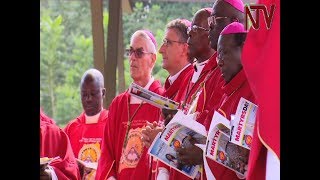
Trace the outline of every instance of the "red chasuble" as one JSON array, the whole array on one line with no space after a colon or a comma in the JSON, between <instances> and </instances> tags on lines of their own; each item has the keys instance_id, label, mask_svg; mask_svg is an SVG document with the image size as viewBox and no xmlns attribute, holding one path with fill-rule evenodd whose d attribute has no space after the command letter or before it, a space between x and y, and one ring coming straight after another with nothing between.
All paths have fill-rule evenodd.
<instances>
[{"instance_id":1,"label":"red chasuble","mask_svg":"<svg viewBox=\"0 0 320 180\"><path fill-rule=\"evenodd\" d=\"M180 102L180 100L177 95L182 89L185 89L182 87L187 85L183 84L183 83L187 77L188 78L193 75L193 70L194 70L192 65L190 65L182 71L174 82L170 85L168 78L166 79L164 87L165 89L164 96L169 98L175 101Z\"/></svg>"},{"instance_id":2,"label":"red chasuble","mask_svg":"<svg viewBox=\"0 0 320 180\"><path fill-rule=\"evenodd\" d=\"M72 150L67 134L55 124L53 123L52 119L43 114L40 110L40 157L46 157L53 158L59 156L60 158L54 161L50 164L53 168L59 180L74 180L81 179L77 163Z\"/></svg>"},{"instance_id":3,"label":"red chasuble","mask_svg":"<svg viewBox=\"0 0 320 180\"><path fill-rule=\"evenodd\" d=\"M196 112L200 114L197 115L197 121L205 126L207 131L209 130L210 125L213 114L214 113L210 114L215 108L216 111L219 106L223 93L221 89L221 88L225 81L224 80L221 75L221 73L220 69L217 65L216 60L216 53L208 60L213 62L212 63L212 68L210 72L208 74L208 78L204 84L203 90L202 91L199 96L197 103ZM205 120L208 119L209 121Z\"/></svg>"},{"instance_id":4,"label":"red chasuble","mask_svg":"<svg viewBox=\"0 0 320 180\"><path fill-rule=\"evenodd\" d=\"M68 123L64 130L69 137L70 141L75 157L86 162L98 162L101 152L101 143L103 136L103 134L108 115L108 110L103 109L101 112L97 123L86 124L84 111L80 116L73 120ZM93 170L90 174L86 175L87 178L93 177L95 173Z\"/></svg>"},{"instance_id":5,"label":"red chasuble","mask_svg":"<svg viewBox=\"0 0 320 180\"><path fill-rule=\"evenodd\" d=\"M223 95L219 106L218 112L224 116L229 120L231 119L231 114L235 114L240 98L242 97L256 104L256 102L248 82L245 74L243 70L239 71L235 76L229 83L222 86ZM239 179L234 171L232 171L229 169L219 164L208 158L207 157L208 164L213 174L217 180L226 180ZM207 119L205 120L210 120L211 122L211 119Z\"/></svg>"},{"instance_id":6,"label":"red chasuble","mask_svg":"<svg viewBox=\"0 0 320 180\"><path fill-rule=\"evenodd\" d=\"M242 64L248 78L250 85L259 105L255 129L250 153L247 178L248 180L265 179L267 149L268 150L273 153L278 159L280 162L280 0L258 0L259 4L264 4L270 12L270 6L274 4L275 5L275 9L272 21L271 28L267 30L263 16L260 16L260 29L258 30L251 29L248 34L246 42L244 46L242 58L243 60Z\"/></svg>"},{"instance_id":7,"label":"red chasuble","mask_svg":"<svg viewBox=\"0 0 320 180\"><path fill-rule=\"evenodd\" d=\"M181 96L176 96L180 93L179 92L184 90L185 84L182 83L187 82L186 79L191 78L189 77L193 75L194 69L192 65L190 65L182 71L174 82L170 85L168 78L167 78L164 86L165 88L164 96L169 98L177 102L181 102L182 98ZM163 167L167 169L169 172L170 167L160 161L157 161L157 163L156 167ZM157 170L158 169L153 169L153 171L156 171L152 179L154 179L156 178L158 173Z\"/></svg>"},{"instance_id":8,"label":"red chasuble","mask_svg":"<svg viewBox=\"0 0 320 180\"><path fill-rule=\"evenodd\" d=\"M181 103L181 108L185 111L183 112L187 113L192 103L196 98L203 91L203 87L207 86L205 81L207 81L213 75L212 71L216 68L217 68L216 57L216 53L209 58L209 59L207 63L201 72L199 77L197 81L193 84L191 81L193 74L192 72L188 78L187 76L184 82L185 88L180 90L179 95L178 93L178 98L182 100ZM207 79L207 75L209 75L208 77ZM214 86L216 85L211 85Z\"/></svg>"},{"instance_id":9,"label":"red chasuble","mask_svg":"<svg viewBox=\"0 0 320 180\"><path fill-rule=\"evenodd\" d=\"M141 139L142 135L140 130L146 125L146 121L152 122L154 121L158 121L160 116L160 109L151 105L146 103L140 104L130 104L130 96L127 90L115 98L109 107L109 116L105 128L105 133L102 145L101 157L100 157L96 174L96 180L103 180L113 175L117 180L126 179L151 179L151 159L147 154L147 148L143 147ZM159 81L154 81L150 86L149 90L159 94L163 94L163 90ZM133 116L133 118L130 124L130 128L127 132L128 122Z\"/></svg>"},{"instance_id":10,"label":"red chasuble","mask_svg":"<svg viewBox=\"0 0 320 180\"><path fill-rule=\"evenodd\" d=\"M213 107L213 103L218 104L219 99L220 101L221 93L220 88L222 80L221 77L221 72L217 66L216 57L216 53L210 57L208 62L203 69L200 75L198 80L192 86L191 83L192 74L187 78L185 82L190 84L184 86L189 87L189 91L184 90L183 95L184 93L185 97L180 99L182 100L186 99L186 105L184 111L188 111L193 101L196 100L197 94L198 92L198 98L196 108L196 112L199 112L199 116L204 118L197 118L197 121L202 124L203 124L208 111ZM188 180L191 179L174 169L170 169L170 180L181 180L185 179ZM214 101L210 98L211 102L206 99L211 96L217 88L217 92ZM200 174L196 179L206 179L204 170L201 176ZM201 114L207 109L208 109L205 114ZM181 96L181 94L178 95Z\"/></svg>"}]
</instances>

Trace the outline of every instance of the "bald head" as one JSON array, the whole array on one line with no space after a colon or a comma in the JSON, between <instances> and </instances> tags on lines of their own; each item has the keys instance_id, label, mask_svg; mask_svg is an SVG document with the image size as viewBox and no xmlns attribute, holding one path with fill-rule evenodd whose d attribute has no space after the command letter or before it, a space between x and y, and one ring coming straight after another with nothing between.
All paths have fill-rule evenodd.
<instances>
[{"instance_id":1,"label":"bald head","mask_svg":"<svg viewBox=\"0 0 320 180\"><path fill-rule=\"evenodd\" d=\"M81 81L80 85L82 86L82 84L86 81L94 81L98 82L99 86L102 88L104 88L104 78L102 74L99 70L95 69L92 68L92 69L87 70L83 75L81 79Z\"/></svg>"},{"instance_id":2,"label":"bald head","mask_svg":"<svg viewBox=\"0 0 320 180\"><path fill-rule=\"evenodd\" d=\"M192 28L189 30L188 35L189 36L188 40L189 50L190 56L197 58L197 62L202 62L208 59L214 52L210 47L208 36L209 27L207 18L211 15L212 11L212 8L204 8L199 10L198 10L195 14L192 21Z\"/></svg>"},{"instance_id":3,"label":"bald head","mask_svg":"<svg viewBox=\"0 0 320 180\"><path fill-rule=\"evenodd\" d=\"M205 27L209 27L207 22L207 18L211 15L212 11L212 8L203 8L199 10L194 14L193 20L192 22L196 21L200 23Z\"/></svg>"},{"instance_id":4,"label":"bald head","mask_svg":"<svg viewBox=\"0 0 320 180\"><path fill-rule=\"evenodd\" d=\"M80 87L81 91L81 99L82 105L86 115L91 116L98 114L101 111L103 103L103 99L105 95L104 80L104 78L101 72L96 69L88 69L83 75L81 79Z\"/></svg>"},{"instance_id":5,"label":"bald head","mask_svg":"<svg viewBox=\"0 0 320 180\"><path fill-rule=\"evenodd\" d=\"M214 21L210 24L209 38L210 42L210 46L215 50L217 50L217 44L219 36L224 27L225 27L229 24L236 21L242 23L244 26L245 20L245 14L239 10L239 6L235 6L224 0L217 0L213 5L212 9L211 18L213 20L212 16L215 17L215 22L216 24L213 23ZM241 0L234 0L233 1L238 2L240 2L236 4L241 4Z\"/></svg>"}]
</instances>

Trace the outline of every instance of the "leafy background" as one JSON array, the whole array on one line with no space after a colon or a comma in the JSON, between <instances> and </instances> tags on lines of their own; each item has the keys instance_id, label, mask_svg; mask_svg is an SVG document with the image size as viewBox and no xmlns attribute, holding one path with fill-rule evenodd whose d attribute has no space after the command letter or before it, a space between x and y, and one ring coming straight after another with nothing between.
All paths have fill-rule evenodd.
<instances>
[{"instance_id":1,"label":"leafy background","mask_svg":"<svg viewBox=\"0 0 320 180\"><path fill-rule=\"evenodd\" d=\"M60 127L64 127L66 123L79 115L82 111L79 82L82 75L86 70L93 67L93 44L91 30L91 23L90 0L77 1L49 0L40 0L40 103L46 114L53 118ZM170 21L177 18L184 18L191 21L194 13L198 10L204 7L211 7L212 3L185 3L163 2L155 2L149 3L135 2L132 13L123 13L123 26L124 48L128 47L131 34L138 29L148 29L153 32L158 43L158 49L160 46L164 35L165 25ZM161 68L162 56L158 53L156 64L153 71L154 77L163 83L168 75L167 71ZM105 44L106 46L108 23L108 1L104 1L104 18ZM127 88L131 82L129 71L129 63L126 57L124 57L125 84Z\"/></svg>"}]
</instances>

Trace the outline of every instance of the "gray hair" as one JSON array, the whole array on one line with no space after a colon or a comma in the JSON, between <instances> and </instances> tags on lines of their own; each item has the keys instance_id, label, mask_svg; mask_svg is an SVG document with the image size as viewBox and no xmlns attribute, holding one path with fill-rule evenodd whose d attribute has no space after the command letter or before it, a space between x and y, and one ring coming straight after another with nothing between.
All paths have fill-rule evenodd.
<instances>
[{"instance_id":1,"label":"gray hair","mask_svg":"<svg viewBox=\"0 0 320 180\"><path fill-rule=\"evenodd\" d=\"M99 82L101 88L104 88L104 79L103 75L99 70L92 68L90 69L89 69L86 71L85 72L82 77L81 79L80 86L84 83L85 78L88 76L93 77L91 78Z\"/></svg>"},{"instance_id":2,"label":"gray hair","mask_svg":"<svg viewBox=\"0 0 320 180\"><path fill-rule=\"evenodd\" d=\"M130 45L131 43L132 42L134 38L139 37L143 38L147 40L147 47L149 52L155 54L157 54L157 51L155 45L152 41L150 37L146 34L147 33L143 31L145 30L138 30L131 36L130 41Z\"/></svg>"},{"instance_id":3,"label":"gray hair","mask_svg":"<svg viewBox=\"0 0 320 180\"><path fill-rule=\"evenodd\" d=\"M185 19L177 19L170 21L166 26L167 29L175 29L179 37L179 40L183 42L187 42L188 36L187 29L190 25L191 27L191 22L189 20Z\"/></svg>"}]
</instances>

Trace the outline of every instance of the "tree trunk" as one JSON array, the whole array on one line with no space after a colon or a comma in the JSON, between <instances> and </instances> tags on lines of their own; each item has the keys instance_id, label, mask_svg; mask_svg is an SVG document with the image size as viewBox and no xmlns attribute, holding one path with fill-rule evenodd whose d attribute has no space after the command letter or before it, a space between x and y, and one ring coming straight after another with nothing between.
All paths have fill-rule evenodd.
<instances>
[{"instance_id":1,"label":"tree trunk","mask_svg":"<svg viewBox=\"0 0 320 180\"><path fill-rule=\"evenodd\" d=\"M106 100L104 103L104 108L108 108L111 102L115 96L116 94L116 72L119 50L118 46L119 42L119 18L121 14L121 10L122 12L121 3L123 1L109 0L109 22L108 26L107 47L107 58L105 62L104 75L105 73Z\"/></svg>"},{"instance_id":2,"label":"tree trunk","mask_svg":"<svg viewBox=\"0 0 320 180\"><path fill-rule=\"evenodd\" d=\"M123 54L124 56L123 38L123 32L122 15L122 11L120 11L119 22L119 34L118 51L118 62L117 66L118 70L118 94L119 94L125 91L125 84L124 67L124 59Z\"/></svg>"}]
</instances>

